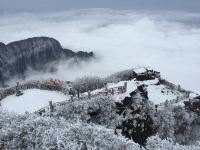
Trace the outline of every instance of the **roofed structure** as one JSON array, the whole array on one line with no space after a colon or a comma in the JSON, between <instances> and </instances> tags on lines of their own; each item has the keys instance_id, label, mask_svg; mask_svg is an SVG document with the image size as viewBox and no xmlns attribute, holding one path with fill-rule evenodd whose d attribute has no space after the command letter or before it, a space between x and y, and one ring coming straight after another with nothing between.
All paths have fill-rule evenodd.
<instances>
[{"instance_id":1,"label":"roofed structure","mask_svg":"<svg viewBox=\"0 0 200 150\"><path fill-rule=\"evenodd\" d=\"M152 80L156 78L160 78L160 72L154 71L153 69L149 68L135 68L137 69L133 69L133 73L136 79L140 81L148 80Z\"/></svg>"}]
</instances>

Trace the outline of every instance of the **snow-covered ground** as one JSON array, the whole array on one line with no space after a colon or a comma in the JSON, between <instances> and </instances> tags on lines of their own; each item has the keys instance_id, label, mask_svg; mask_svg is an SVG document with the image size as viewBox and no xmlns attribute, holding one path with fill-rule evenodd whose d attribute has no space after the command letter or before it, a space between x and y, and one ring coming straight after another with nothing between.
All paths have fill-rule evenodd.
<instances>
[{"instance_id":1,"label":"snow-covered ground","mask_svg":"<svg viewBox=\"0 0 200 150\"><path fill-rule=\"evenodd\" d=\"M8 109L8 111L11 111L22 114L26 111L30 112L30 113L38 110L46 106L48 106L49 102L49 101L53 101L53 103L70 99L70 97L63 94L59 92L54 91L50 91L35 89L31 89L33 90L29 90L23 91L25 95L18 97L14 95L8 97L4 99L1 103L4 108ZM167 87L164 85L157 85L158 81L158 79L153 80L141 81L137 81L133 79L128 81L121 81L117 83L108 83L107 86L108 90L113 89L112 88L116 90L114 95L112 95L113 99L118 102L123 100L125 97L129 97L131 92L135 91L139 85L143 84L147 85L148 96L150 101L151 101L155 104L159 104L164 103L167 99L168 101L175 100L178 96L182 96L184 95L180 92L176 90L171 90ZM127 90L124 94L119 94L117 90L118 88L119 87L123 87L125 82L127 82ZM105 88L100 88L102 89L98 89L91 91L91 95L101 93L105 91ZM89 94L86 91L85 95Z\"/></svg>"},{"instance_id":2,"label":"snow-covered ground","mask_svg":"<svg viewBox=\"0 0 200 150\"><path fill-rule=\"evenodd\" d=\"M129 94L133 91L137 89L137 82L136 84L135 80L131 80L129 81L121 81L117 83L108 83L107 86L108 89L115 88L122 86L124 86L124 83L127 82L127 89L126 93L122 94L118 94L116 92L114 96L113 94L113 98L116 100L114 101L120 101L124 99L125 97L130 96Z\"/></svg>"},{"instance_id":3,"label":"snow-covered ground","mask_svg":"<svg viewBox=\"0 0 200 150\"><path fill-rule=\"evenodd\" d=\"M113 97L116 101L120 101L124 99L127 96L129 96L129 92L130 93L137 89L137 86L143 84L147 85L148 96L150 101L154 102L154 104L159 104L165 102L167 100L173 100L177 98L177 96L182 96L182 93L179 92L175 90L172 91L172 90L167 89L167 87L163 85L156 85L154 84L158 83L158 79L154 79L156 80L139 81L132 80L128 81L123 81L116 83L110 83L107 85L108 89L117 87L125 85L124 84L124 82L127 82L127 92L123 94L117 95L119 94L114 95Z\"/></svg>"},{"instance_id":4,"label":"snow-covered ground","mask_svg":"<svg viewBox=\"0 0 200 150\"><path fill-rule=\"evenodd\" d=\"M153 102L155 103L153 104L157 104L164 103L167 99L168 101L173 100L177 98L177 96L181 96L183 95L179 92L174 90L175 91L172 91L168 89L163 85L149 85L147 88L149 100Z\"/></svg>"},{"instance_id":5,"label":"snow-covered ground","mask_svg":"<svg viewBox=\"0 0 200 150\"><path fill-rule=\"evenodd\" d=\"M54 91L41 90L37 89L32 89L30 90L26 90L22 92L25 93L21 96L17 97L16 95L12 95L7 97L1 101L1 103L2 107L8 110L16 113L23 114L27 111L31 113L38 110L43 107L47 106L49 103L49 101L56 102L67 100L69 99L69 96L65 95L62 93Z\"/></svg>"}]
</instances>

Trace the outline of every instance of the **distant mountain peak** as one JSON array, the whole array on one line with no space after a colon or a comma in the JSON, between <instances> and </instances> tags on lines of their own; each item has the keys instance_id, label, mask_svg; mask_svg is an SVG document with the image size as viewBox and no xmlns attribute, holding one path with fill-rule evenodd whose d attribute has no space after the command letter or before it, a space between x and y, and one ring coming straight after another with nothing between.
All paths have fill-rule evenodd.
<instances>
[{"instance_id":1,"label":"distant mountain peak","mask_svg":"<svg viewBox=\"0 0 200 150\"><path fill-rule=\"evenodd\" d=\"M32 37L34 38L30 38L22 40L9 43L6 46L4 43L0 43L0 54L1 52L0 61L0 82L6 81L7 80L11 78L9 77L20 76L18 77L24 76L24 75L28 68L31 68L37 71L38 70L44 69L44 66L48 64L53 62L57 62L61 60L68 60L72 58L76 57L76 61L79 60L88 60L94 56L93 52L81 52L83 51L77 52L77 53L71 50L67 49L63 49L61 45L56 39L48 37Z\"/></svg>"}]
</instances>

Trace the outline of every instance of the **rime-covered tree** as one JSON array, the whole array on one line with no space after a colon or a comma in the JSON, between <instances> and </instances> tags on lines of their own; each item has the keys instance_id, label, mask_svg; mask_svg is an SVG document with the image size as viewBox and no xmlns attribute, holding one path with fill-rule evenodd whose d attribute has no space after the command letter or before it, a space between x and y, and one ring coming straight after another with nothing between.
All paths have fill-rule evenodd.
<instances>
[{"instance_id":1,"label":"rime-covered tree","mask_svg":"<svg viewBox=\"0 0 200 150\"><path fill-rule=\"evenodd\" d=\"M73 83L73 86L74 90L79 90L81 92L87 92L89 90L93 90L101 88L105 86L106 84L104 80L98 77L94 76L87 76L80 78L76 79Z\"/></svg>"},{"instance_id":2,"label":"rime-covered tree","mask_svg":"<svg viewBox=\"0 0 200 150\"><path fill-rule=\"evenodd\" d=\"M132 139L136 142L144 145L146 141L146 139L154 133L153 118L154 111L153 106L153 105L148 99L148 94L146 90L144 85L142 85L137 88L137 90L131 93L131 97L127 97L121 102L123 103L117 103L118 110L119 116L123 116L122 122L119 124L117 128L122 130L122 134L130 139Z\"/></svg>"}]
</instances>

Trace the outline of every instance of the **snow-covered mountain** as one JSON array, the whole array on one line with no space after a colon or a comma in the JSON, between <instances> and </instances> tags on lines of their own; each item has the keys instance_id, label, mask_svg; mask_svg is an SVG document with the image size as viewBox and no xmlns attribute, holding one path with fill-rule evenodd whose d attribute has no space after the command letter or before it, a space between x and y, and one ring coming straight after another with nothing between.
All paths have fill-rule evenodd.
<instances>
[{"instance_id":1,"label":"snow-covered mountain","mask_svg":"<svg viewBox=\"0 0 200 150\"><path fill-rule=\"evenodd\" d=\"M14 96L15 92L15 87L8 88L1 92L1 95L12 95L2 99L2 107L0 107L0 117L8 119L2 119L0 125L0 141L2 148L13 149L18 149L20 148L29 149L33 148L38 149L103 149L108 150L112 149L116 150L121 149L130 150L134 149L139 150L144 150L145 147L148 150L185 150L187 149L196 150L200 149L198 142L200 139L199 135L200 127L199 119L200 117L200 99L199 95L191 91L183 89L180 85L176 85L162 78L160 73L150 68L137 68L116 73L106 78L90 77L84 77L72 82L60 82L56 81L44 82L40 81L21 84L19 88L25 94L19 97ZM58 99L51 105L44 107L40 103L43 99L38 100L33 104L39 103L43 108L37 111L38 107L34 110L32 108L31 112L37 112L24 115L17 115L5 111L6 107L5 102L8 100L10 104L16 103L16 100L21 102L27 100L30 104L32 100L38 96L34 94L35 87L41 94L47 90L52 90L66 94L66 100ZM45 103L52 98L47 96L44 99ZM18 131L13 130L18 126ZM18 108L22 110L23 106ZM45 141L41 142L43 138ZM30 98L27 97L29 94Z\"/></svg>"},{"instance_id":2,"label":"snow-covered mountain","mask_svg":"<svg viewBox=\"0 0 200 150\"><path fill-rule=\"evenodd\" d=\"M89 53L80 51L76 53L71 50L67 49L63 49L58 41L52 38L44 37L33 37L35 38L31 38L23 40L10 43L6 45L4 43L0 43L0 82L1 84L7 80L12 76L12 77L16 76L23 77L28 68L30 68L36 70L46 69L46 65L48 65L53 62L55 63L60 61L61 60L68 60L71 58L83 59L87 60L92 57L93 57L93 53L91 52Z\"/></svg>"}]
</instances>

